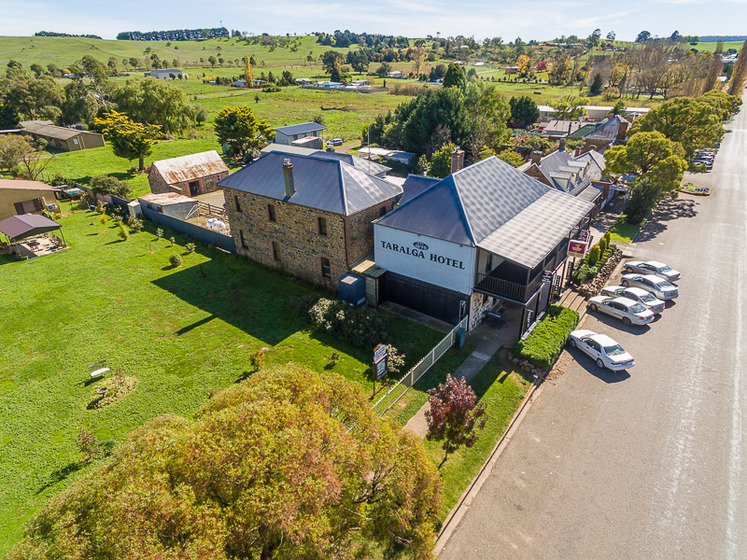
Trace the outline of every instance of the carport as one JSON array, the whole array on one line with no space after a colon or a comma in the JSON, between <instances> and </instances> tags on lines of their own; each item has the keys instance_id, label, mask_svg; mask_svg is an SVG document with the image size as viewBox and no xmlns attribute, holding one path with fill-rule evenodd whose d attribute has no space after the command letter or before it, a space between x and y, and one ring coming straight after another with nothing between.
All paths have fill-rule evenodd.
<instances>
[{"instance_id":1,"label":"carport","mask_svg":"<svg viewBox=\"0 0 747 560\"><path fill-rule=\"evenodd\" d=\"M10 217L0 222L0 232L6 236L10 248L21 258L28 258L56 252L67 247L62 230L62 225L42 215L32 214L24 214ZM61 238L48 233L59 230Z\"/></svg>"}]
</instances>

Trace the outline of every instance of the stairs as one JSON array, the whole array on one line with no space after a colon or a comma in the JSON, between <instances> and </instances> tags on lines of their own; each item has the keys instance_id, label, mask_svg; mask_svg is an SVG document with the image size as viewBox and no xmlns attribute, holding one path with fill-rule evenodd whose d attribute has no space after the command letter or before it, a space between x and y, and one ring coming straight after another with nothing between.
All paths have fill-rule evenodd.
<instances>
[{"instance_id":1,"label":"stairs","mask_svg":"<svg viewBox=\"0 0 747 560\"><path fill-rule=\"evenodd\" d=\"M586 298L572 289L566 289L561 298L559 304L565 307L575 310L581 315L585 314L586 308Z\"/></svg>"}]
</instances>

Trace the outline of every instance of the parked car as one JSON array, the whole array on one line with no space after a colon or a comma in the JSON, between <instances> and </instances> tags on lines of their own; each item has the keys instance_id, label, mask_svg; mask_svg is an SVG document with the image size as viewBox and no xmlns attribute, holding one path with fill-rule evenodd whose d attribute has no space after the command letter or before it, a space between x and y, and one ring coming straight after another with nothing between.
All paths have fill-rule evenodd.
<instances>
[{"instance_id":1,"label":"parked car","mask_svg":"<svg viewBox=\"0 0 747 560\"><path fill-rule=\"evenodd\" d=\"M653 275L647 274L634 273L630 274L623 274L621 284L626 287L633 286L641 288L651 293L661 300L672 300L678 296L678 288L663 278Z\"/></svg>"},{"instance_id":2,"label":"parked car","mask_svg":"<svg viewBox=\"0 0 747 560\"><path fill-rule=\"evenodd\" d=\"M654 313L643 305L632 300L622 297L594 296L589 301L588 306L593 311L601 311L619 319L626 325L636 324L637 325L644 325L654 320Z\"/></svg>"},{"instance_id":3,"label":"parked car","mask_svg":"<svg viewBox=\"0 0 747 560\"><path fill-rule=\"evenodd\" d=\"M629 273L638 272L644 274L650 274L662 277L670 282L676 281L681 278L681 274L664 263L657 261L629 261L624 265L625 272Z\"/></svg>"},{"instance_id":4,"label":"parked car","mask_svg":"<svg viewBox=\"0 0 747 560\"><path fill-rule=\"evenodd\" d=\"M604 334L598 334L590 330L582 330L571 331L568 342L569 346L580 349L592 358L600 368L605 368L615 371L622 371L635 365L634 358L618 343L610 337Z\"/></svg>"},{"instance_id":5,"label":"parked car","mask_svg":"<svg viewBox=\"0 0 747 560\"><path fill-rule=\"evenodd\" d=\"M665 302L657 298L649 292L637 287L611 286L607 286L601 289L602 295L607 295L611 297L623 297L638 302L645 306L655 314L661 313L665 307Z\"/></svg>"},{"instance_id":6,"label":"parked car","mask_svg":"<svg viewBox=\"0 0 747 560\"><path fill-rule=\"evenodd\" d=\"M333 146L340 146L344 143L343 142L342 138L334 138L329 141Z\"/></svg>"}]
</instances>

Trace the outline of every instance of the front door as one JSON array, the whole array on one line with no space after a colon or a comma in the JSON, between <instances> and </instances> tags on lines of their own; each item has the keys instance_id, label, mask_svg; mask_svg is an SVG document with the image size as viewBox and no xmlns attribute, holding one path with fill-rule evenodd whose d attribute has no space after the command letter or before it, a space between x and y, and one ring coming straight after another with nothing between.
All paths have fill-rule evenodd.
<instances>
[{"instance_id":1,"label":"front door","mask_svg":"<svg viewBox=\"0 0 747 560\"><path fill-rule=\"evenodd\" d=\"M201 194L200 186L199 181L191 181L190 183L189 181L190 196L196 196L200 194Z\"/></svg>"}]
</instances>

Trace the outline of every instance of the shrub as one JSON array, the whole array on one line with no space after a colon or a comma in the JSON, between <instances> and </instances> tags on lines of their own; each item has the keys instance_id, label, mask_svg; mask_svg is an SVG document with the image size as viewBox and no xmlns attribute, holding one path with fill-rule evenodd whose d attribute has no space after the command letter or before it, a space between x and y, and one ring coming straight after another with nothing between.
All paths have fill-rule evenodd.
<instances>
[{"instance_id":1,"label":"shrub","mask_svg":"<svg viewBox=\"0 0 747 560\"><path fill-rule=\"evenodd\" d=\"M599 245L596 245L592 247L587 256L587 261L590 266L595 266L600 258L601 251Z\"/></svg>"},{"instance_id":2,"label":"shrub","mask_svg":"<svg viewBox=\"0 0 747 560\"><path fill-rule=\"evenodd\" d=\"M163 229L161 228L157 228L156 232L156 236L159 238L162 238L164 233Z\"/></svg>"},{"instance_id":3,"label":"shrub","mask_svg":"<svg viewBox=\"0 0 747 560\"><path fill-rule=\"evenodd\" d=\"M607 247L607 241L603 236L598 243L599 251L600 249L600 254L604 254L605 251Z\"/></svg>"},{"instance_id":4,"label":"shrub","mask_svg":"<svg viewBox=\"0 0 747 560\"><path fill-rule=\"evenodd\" d=\"M175 253L171 255L170 254L169 261L173 268L181 267L183 263L183 260L180 254Z\"/></svg>"},{"instance_id":5,"label":"shrub","mask_svg":"<svg viewBox=\"0 0 747 560\"><path fill-rule=\"evenodd\" d=\"M257 350L250 355L250 364L254 372L258 371L264 366L265 362L265 355L267 348L262 348Z\"/></svg>"},{"instance_id":6,"label":"shrub","mask_svg":"<svg viewBox=\"0 0 747 560\"><path fill-rule=\"evenodd\" d=\"M132 215L127 221L128 225L133 232L140 232L144 226L143 221Z\"/></svg>"},{"instance_id":7,"label":"shrub","mask_svg":"<svg viewBox=\"0 0 747 560\"><path fill-rule=\"evenodd\" d=\"M570 334L578 324L579 315L576 311L556 305L551 305L546 315L536 326L526 339L517 341L514 345L513 350L514 355L521 359L525 360L542 369L549 369L557 359Z\"/></svg>"},{"instance_id":8,"label":"shrub","mask_svg":"<svg viewBox=\"0 0 747 560\"><path fill-rule=\"evenodd\" d=\"M94 193L103 195L110 194L125 199L129 199L131 196L131 189L129 183L120 180L114 177L106 175L100 175L93 177L90 181L90 188Z\"/></svg>"},{"instance_id":9,"label":"shrub","mask_svg":"<svg viewBox=\"0 0 747 560\"><path fill-rule=\"evenodd\" d=\"M175 239L173 236L169 238L170 244L172 246L176 245L175 244Z\"/></svg>"},{"instance_id":10,"label":"shrub","mask_svg":"<svg viewBox=\"0 0 747 560\"><path fill-rule=\"evenodd\" d=\"M126 227L125 227L123 223L119 223L119 228L118 235L122 241L126 241L130 239L130 234Z\"/></svg>"},{"instance_id":11,"label":"shrub","mask_svg":"<svg viewBox=\"0 0 747 560\"><path fill-rule=\"evenodd\" d=\"M320 329L333 335L348 341L356 346L364 348L371 347L377 342L384 342L389 339L388 324L375 311L368 308L351 308L347 303L321 298L307 311L310 321L314 328Z\"/></svg>"},{"instance_id":12,"label":"shrub","mask_svg":"<svg viewBox=\"0 0 747 560\"><path fill-rule=\"evenodd\" d=\"M99 222L103 225L105 225L106 224L108 220L108 216L106 214L102 214L99 218Z\"/></svg>"},{"instance_id":13,"label":"shrub","mask_svg":"<svg viewBox=\"0 0 747 560\"><path fill-rule=\"evenodd\" d=\"M196 247L195 243L190 242L186 244L185 243L185 248L190 254L195 252L196 248Z\"/></svg>"},{"instance_id":14,"label":"shrub","mask_svg":"<svg viewBox=\"0 0 747 560\"><path fill-rule=\"evenodd\" d=\"M573 272L572 278L576 283L581 284L587 280L594 277L598 273L598 269L587 264L582 264Z\"/></svg>"},{"instance_id":15,"label":"shrub","mask_svg":"<svg viewBox=\"0 0 747 560\"><path fill-rule=\"evenodd\" d=\"M386 344L387 364L388 372L394 374L400 373L405 363L406 357L404 353L399 353L398 349L390 344Z\"/></svg>"}]
</instances>

